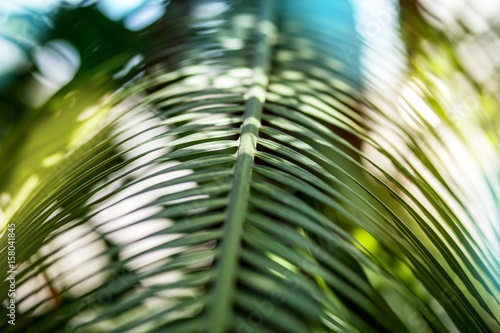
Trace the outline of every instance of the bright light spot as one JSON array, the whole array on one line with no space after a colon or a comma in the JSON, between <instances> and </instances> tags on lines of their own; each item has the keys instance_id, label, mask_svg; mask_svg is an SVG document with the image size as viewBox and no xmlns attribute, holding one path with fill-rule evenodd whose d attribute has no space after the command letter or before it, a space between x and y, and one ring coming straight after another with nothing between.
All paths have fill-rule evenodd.
<instances>
[{"instance_id":1,"label":"bright light spot","mask_svg":"<svg viewBox=\"0 0 500 333\"><path fill-rule=\"evenodd\" d=\"M3 221L5 217L5 213L3 210L3 208L7 206L10 202L12 198L10 194L6 193L2 193L1 195L0 193L0 221ZM1 228L3 228L4 227L2 224Z\"/></svg>"},{"instance_id":2,"label":"bright light spot","mask_svg":"<svg viewBox=\"0 0 500 333\"><path fill-rule=\"evenodd\" d=\"M251 76L252 74L252 70L248 68L236 68L228 71L228 75L234 77L243 78L247 78Z\"/></svg>"},{"instance_id":3,"label":"bright light spot","mask_svg":"<svg viewBox=\"0 0 500 333\"><path fill-rule=\"evenodd\" d=\"M15 72L28 64L28 59L26 55L19 46L8 40L0 37L0 49L2 54L0 57L0 76L6 74Z\"/></svg>"},{"instance_id":4,"label":"bright light spot","mask_svg":"<svg viewBox=\"0 0 500 333\"><path fill-rule=\"evenodd\" d=\"M439 21L450 24L459 19L470 29L477 33L479 32L483 32L489 29L487 21L488 20L495 22L499 22L500 6L500 2L496 0L482 0L478 1L468 0L421 0L422 6L434 16L439 18Z\"/></svg>"},{"instance_id":5,"label":"bright light spot","mask_svg":"<svg viewBox=\"0 0 500 333\"><path fill-rule=\"evenodd\" d=\"M241 39L237 38L226 38L221 41L222 46L227 49L231 50L235 50L242 49L243 47L243 42Z\"/></svg>"},{"instance_id":6,"label":"bright light spot","mask_svg":"<svg viewBox=\"0 0 500 333\"><path fill-rule=\"evenodd\" d=\"M297 92L289 86L288 85L278 84L271 84L269 88L270 90L278 93L283 96L293 96L297 94Z\"/></svg>"},{"instance_id":7,"label":"bright light spot","mask_svg":"<svg viewBox=\"0 0 500 333\"><path fill-rule=\"evenodd\" d=\"M418 115L425 119L432 126L438 126L441 122L440 118L435 114L434 110L430 108L419 93L420 91L416 85L412 82L409 82L403 89L402 96L402 100L403 104L406 104L405 110L401 113L407 123L414 128L418 128L420 126L416 123L422 123L418 119Z\"/></svg>"},{"instance_id":8,"label":"bright light spot","mask_svg":"<svg viewBox=\"0 0 500 333\"><path fill-rule=\"evenodd\" d=\"M472 1L471 0L470 5L475 7L476 10L483 16L489 19L490 19L494 20L498 22L499 18L498 17L500 13L500 2L497 0L483 0L481 1Z\"/></svg>"},{"instance_id":9,"label":"bright light spot","mask_svg":"<svg viewBox=\"0 0 500 333\"><path fill-rule=\"evenodd\" d=\"M193 16L194 16L199 19L204 19L216 16L221 14L226 11L229 7L228 6L225 2L221 1L211 1L213 2L202 3L198 5L193 8Z\"/></svg>"},{"instance_id":10,"label":"bright light spot","mask_svg":"<svg viewBox=\"0 0 500 333\"><path fill-rule=\"evenodd\" d=\"M199 21L195 21L191 26L198 29L206 28L210 28L219 26L225 21L221 19L210 19L212 20ZM215 30L210 29L209 30L205 30L205 32L210 31L214 32L213 31Z\"/></svg>"},{"instance_id":11,"label":"bright light spot","mask_svg":"<svg viewBox=\"0 0 500 333\"><path fill-rule=\"evenodd\" d=\"M282 258L278 256L271 253L268 253L268 257L275 262L291 271L297 271L297 269L294 265Z\"/></svg>"},{"instance_id":12,"label":"bright light spot","mask_svg":"<svg viewBox=\"0 0 500 333\"><path fill-rule=\"evenodd\" d=\"M364 43L361 47L360 60L364 64L363 69L367 76L372 76L377 85L389 88L394 87L397 83L402 71L404 64L404 57L400 52L404 47L403 43L398 35L399 23L399 6L397 2L393 0L375 0L369 1L353 0L355 10L356 26L356 30ZM358 57L356 48L345 47L344 54L349 57ZM389 64L390 66L381 66L381 64Z\"/></svg>"},{"instance_id":13,"label":"bright light spot","mask_svg":"<svg viewBox=\"0 0 500 333\"><path fill-rule=\"evenodd\" d=\"M375 252L378 248L378 243L376 239L369 233L363 229L359 228L353 231L353 237L367 250L371 253Z\"/></svg>"},{"instance_id":14,"label":"bright light spot","mask_svg":"<svg viewBox=\"0 0 500 333\"><path fill-rule=\"evenodd\" d=\"M35 57L35 62L41 74L50 81L60 86L60 87L70 81L74 76L80 65L80 58L78 50L68 42L64 40L52 40L45 45L35 50L34 59Z\"/></svg>"},{"instance_id":15,"label":"bright light spot","mask_svg":"<svg viewBox=\"0 0 500 333\"><path fill-rule=\"evenodd\" d=\"M33 192L35 188L38 184L40 180L37 175L31 175L25 182L17 192L15 196L6 209L2 225L0 226L0 230L8 224L10 220L18 209L25 203Z\"/></svg>"},{"instance_id":16,"label":"bright light spot","mask_svg":"<svg viewBox=\"0 0 500 333\"><path fill-rule=\"evenodd\" d=\"M262 87L258 86L252 86L245 95L244 97L247 101L248 100L251 98L256 98L261 102L263 102L265 99L266 92Z\"/></svg>"},{"instance_id":17,"label":"bright light spot","mask_svg":"<svg viewBox=\"0 0 500 333\"><path fill-rule=\"evenodd\" d=\"M141 8L136 11L132 13L126 18L124 23L126 27L130 30L135 31L141 30L145 28L153 23L162 17L165 11L165 5L159 3L151 4Z\"/></svg>"},{"instance_id":18,"label":"bright light spot","mask_svg":"<svg viewBox=\"0 0 500 333\"><path fill-rule=\"evenodd\" d=\"M49 156L42 160L42 166L47 167L49 167L54 165L61 161L64 156L64 154L60 152L59 152Z\"/></svg>"},{"instance_id":19,"label":"bright light spot","mask_svg":"<svg viewBox=\"0 0 500 333\"><path fill-rule=\"evenodd\" d=\"M1 195L0 193L0 206L4 207L5 206L9 204L12 198L10 194L6 193L2 193Z\"/></svg>"},{"instance_id":20,"label":"bright light spot","mask_svg":"<svg viewBox=\"0 0 500 333\"><path fill-rule=\"evenodd\" d=\"M81 113L77 119L78 122L83 121L88 119L94 115L95 114L96 114L99 109L99 107L97 106L93 106L86 109Z\"/></svg>"},{"instance_id":21,"label":"bright light spot","mask_svg":"<svg viewBox=\"0 0 500 333\"><path fill-rule=\"evenodd\" d=\"M214 86L217 88L222 88L220 89L228 88L240 85L240 81L237 79L229 77L216 77L214 80Z\"/></svg>"},{"instance_id":22,"label":"bright light spot","mask_svg":"<svg viewBox=\"0 0 500 333\"><path fill-rule=\"evenodd\" d=\"M209 77L204 75L199 75L195 76L189 77L184 80L184 84L188 86L196 87L200 87L200 89L203 87L209 86L210 85L209 81Z\"/></svg>"},{"instance_id":23,"label":"bright light spot","mask_svg":"<svg viewBox=\"0 0 500 333\"><path fill-rule=\"evenodd\" d=\"M103 268L110 264L107 256L101 256L107 249L105 244L93 230L91 225L86 224L82 224L78 226L60 234L40 250L42 255L51 253L54 260L53 264L49 266L46 272L49 277L57 277L57 281L59 288L68 289L68 293L74 297L78 297L96 288L104 283L107 273L103 271ZM53 253L55 249L60 249L57 253Z\"/></svg>"},{"instance_id":24,"label":"bright light spot","mask_svg":"<svg viewBox=\"0 0 500 333\"><path fill-rule=\"evenodd\" d=\"M98 5L98 7L104 15L111 19L116 21L124 18L136 10L145 3L145 0L101 0Z\"/></svg>"},{"instance_id":25,"label":"bright light spot","mask_svg":"<svg viewBox=\"0 0 500 333\"><path fill-rule=\"evenodd\" d=\"M262 33L265 35L272 37L275 35L276 29L275 25L271 22L269 21L263 21L265 22L260 22L258 27L261 33Z\"/></svg>"},{"instance_id":26,"label":"bright light spot","mask_svg":"<svg viewBox=\"0 0 500 333\"><path fill-rule=\"evenodd\" d=\"M91 136L96 134L99 129L102 128L105 121L105 116L109 110L109 108L101 106L97 106L94 112L90 111L88 112L93 114L87 118L85 122L81 123L79 127L72 132L71 139L67 146L70 150L80 145L84 141Z\"/></svg>"},{"instance_id":27,"label":"bright light spot","mask_svg":"<svg viewBox=\"0 0 500 333\"><path fill-rule=\"evenodd\" d=\"M62 87L72 80L80 66L80 58L78 50L65 40L51 40L44 46L39 47L34 50L34 59L39 71L32 74L36 80L28 90L27 102L34 107L38 107L42 105Z\"/></svg>"},{"instance_id":28,"label":"bright light spot","mask_svg":"<svg viewBox=\"0 0 500 333\"><path fill-rule=\"evenodd\" d=\"M461 1L449 0L438 0L440 1L432 0L422 0L421 3L427 10L439 18L439 20L445 23L449 23L453 21L458 9L464 5Z\"/></svg>"},{"instance_id":29,"label":"bright light spot","mask_svg":"<svg viewBox=\"0 0 500 333\"><path fill-rule=\"evenodd\" d=\"M197 74L206 73L210 71L210 69L208 66L200 65L194 65L190 66L187 66L181 69L182 76L183 75L190 75Z\"/></svg>"},{"instance_id":30,"label":"bright light spot","mask_svg":"<svg viewBox=\"0 0 500 333\"><path fill-rule=\"evenodd\" d=\"M0 1L0 12L8 14L22 14L26 15L28 11L26 9L34 11L32 12L45 13L49 12L53 10L59 5L60 1L58 0L18 0L14 1Z\"/></svg>"},{"instance_id":31,"label":"bright light spot","mask_svg":"<svg viewBox=\"0 0 500 333\"><path fill-rule=\"evenodd\" d=\"M123 77L129 73L131 69L132 69L141 63L141 61L145 58L140 54L138 54L131 58L125 65L122 70L121 70L113 75L113 79L117 79Z\"/></svg>"},{"instance_id":32,"label":"bright light spot","mask_svg":"<svg viewBox=\"0 0 500 333\"><path fill-rule=\"evenodd\" d=\"M292 81L300 80L304 79L304 74L298 71L289 70L285 70L281 72L281 76L284 78L288 80L294 80Z\"/></svg>"},{"instance_id":33,"label":"bright light spot","mask_svg":"<svg viewBox=\"0 0 500 333\"><path fill-rule=\"evenodd\" d=\"M253 15L247 14L241 14L234 17L234 25L238 27L240 29L246 29L250 28L255 25L255 18Z\"/></svg>"}]
</instances>

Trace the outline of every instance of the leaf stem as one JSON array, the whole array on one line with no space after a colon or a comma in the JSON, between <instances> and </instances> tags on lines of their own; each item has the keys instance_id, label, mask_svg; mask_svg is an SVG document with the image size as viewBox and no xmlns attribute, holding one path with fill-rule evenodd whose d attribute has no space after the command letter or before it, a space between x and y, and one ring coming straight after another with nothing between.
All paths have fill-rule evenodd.
<instances>
[{"instance_id":1,"label":"leaf stem","mask_svg":"<svg viewBox=\"0 0 500 333\"><path fill-rule=\"evenodd\" d=\"M240 254L240 248L244 222L247 211L254 157L256 153L256 143L261 122L261 118L268 81L268 75L272 46L275 40L275 29L272 21L274 9L274 0L262 0L256 30L258 37L252 67L253 72L251 84L248 91L245 95L246 100L240 139L240 145L238 150L232 187L230 194L223 234L216 263L215 273L213 277L213 289L208 323L210 332L221 333L226 330L227 322L230 315L232 302L234 297L238 261Z\"/></svg>"}]
</instances>

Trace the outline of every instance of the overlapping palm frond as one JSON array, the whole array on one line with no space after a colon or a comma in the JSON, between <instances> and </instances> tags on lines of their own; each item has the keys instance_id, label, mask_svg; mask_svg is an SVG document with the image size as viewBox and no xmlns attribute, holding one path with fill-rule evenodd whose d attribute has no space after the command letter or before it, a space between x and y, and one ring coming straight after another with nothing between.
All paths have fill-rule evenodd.
<instances>
[{"instance_id":1,"label":"overlapping palm frond","mask_svg":"<svg viewBox=\"0 0 500 333\"><path fill-rule=\"evenodd\" d=\"M120 89L92 104L75 102L67 87L45 107L64 110L38 127L24 142L17 159L26 171L1 189L12 194L4 210L4 225L15 224L18 316L14 327L1 318L2 330L31 332L496 332L499 328L499 267L495 252L498 247L498 169L479 154L477 144L498 166L497 103L494 96L467 77L467 70L453 57L453 44L444 35L420 43L411 27L402 25L402 35L416 43L409 55L409 74L402 79L401 89L386 97L364 78L359 56L362 40L357 39L348 2L259 1L234 2L230 9L221 2L171 1L164 18L145 36L154 40L143 52L143 65ZM475 120L461 126L453 121L442 86L453 88L452 73L467 78L473 94L490 113L470 116ZM0 270L7 271L7 235L1 238ZM468 158L469 169L457 169L457 151ZM90 70L79 82L94 82L100 71ZM50 128L68 127L64 135L50 136ZM8 281L0 284L0 295L7 295ZM434 31L426 25L415 31L422 34ZM435 62L450 64L445 72Z\"/></svg>"}]
</instances>

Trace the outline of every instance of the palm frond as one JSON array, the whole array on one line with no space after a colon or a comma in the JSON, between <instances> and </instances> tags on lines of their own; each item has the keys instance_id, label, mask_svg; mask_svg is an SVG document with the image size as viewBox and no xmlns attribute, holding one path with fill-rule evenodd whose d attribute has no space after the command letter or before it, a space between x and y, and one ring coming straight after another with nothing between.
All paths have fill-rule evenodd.
<instances>
[{"instance_id":1,"label":"palm frond","mask_svg":"<svg viewBox=\"0 0 500 333\"><path fill-rule=\"evenodd\" d=\"M128 61L130 54L115 57L106 76L101 76L104 65L88 68L44 107L48 110L65 110L59 115L44 121L24 140L13 141L23 149L2 149L2 155L13 154L17 162L0 168L0 174L13 176L11 181L2 183L2 192L13 194L4 210L4 226L15 224L17 273L16 278L18 315L15 326L7 324L8 316L0 319L3 331L160 332L495 332L500 327L499 318L498 206L499 190L498 170L479 155L477 145L498 164L498 102L455 57L451 38L444 33L423 42L418 36L435 31L413 14L401 13L420 25L402 26L402 35L414 44L408 55L409 65L393 100L366 75L359 56L364 42L357 38L349 2L240 1L228 11L203 12L203 1L171 1L164 18L148 32L145 45L137 41L145 60L136 72L127 74L120 88L106 96L113 85L104 80ZM474 116L474 124L456 124L442 87L453 87L452 73L467 79L467 87L490 113ZM79 104L64 95L89 81L95 89ZM0 270L9 271L7 231L1 239ZM469 169L457 170L457 150L468 156ZM8 295L9 281L1 282L0 295ZM64 135L55 135L53 129L65 126ZM441 60L449 65L444 71L435 64Z\"/></svg>"}]
</instances>

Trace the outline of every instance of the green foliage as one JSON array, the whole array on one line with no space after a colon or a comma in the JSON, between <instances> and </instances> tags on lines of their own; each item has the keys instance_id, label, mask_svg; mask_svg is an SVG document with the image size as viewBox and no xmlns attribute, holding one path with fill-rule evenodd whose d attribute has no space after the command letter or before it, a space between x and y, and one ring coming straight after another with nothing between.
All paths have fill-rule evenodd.
<instances>
[{"instance_id":1,"label":"green foliage","mask_svg":"<svg viewBox=\"0 0 500 333\"><path fill-rule=\"evenodd\" d=\"M295 1L244 1L219 16L195 14L196 1L172 1L164 18L144 33L130 33L105 20L96 23L115 37L100 54L91 52L88 36L75 40L84 62L74 79L20 125L12 126L0 151L1 198L2 226L16 225L17 299L16 327L8 324L6 315L0 318L3 332L494 332L500 329L498 237L499 233L498 102L460 63L450 38L443 33L432 39L419 38L433 31L419 16L402 12L417 23L400 27L408 42L408 70L390 95L366 79L362 85L358 46L354 43L355 52L338 52L346 37L326 24L311 25L317 12L298 11ZM459 93L466 89L487 113L470 111L468 123L457 121L442 86ZM135 53L141 53L145 60L123 77L115 76ZM7 232L0 239L0 271L7 272ZM96 16L90 7L61 16L61 26L68 26L68 15ZM0 298L7 300L8 280L0 284ZM69 38L68 31L56 29L55 38ZM453 85L457 76L465 84ZM120 38L129 38L121 47Z\"/></svg>"}]
</instances>

